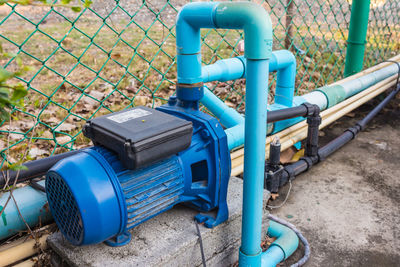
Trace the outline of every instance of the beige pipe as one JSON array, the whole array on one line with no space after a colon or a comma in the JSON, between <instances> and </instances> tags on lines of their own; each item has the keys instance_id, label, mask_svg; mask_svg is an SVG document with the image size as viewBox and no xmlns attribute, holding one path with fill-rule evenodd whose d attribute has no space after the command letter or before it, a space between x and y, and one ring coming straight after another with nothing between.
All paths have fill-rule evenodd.
<instances>
[{"instance_id":1,"label":"beige pipe","mask_svg":"<svg viewBox=\"0 0 400 267\"><path fill-rule=\"evenodd\" d=\"M31 267L35 266L36 261L32 259L37 259L38 261L38 258L36 257L32 257L34 258L31 258L20 263L13 265L13 267Z\"/></svg>"},{"instance_id":2,"label":"beige pipe","mask_svg":"<svg viewBox=\"0 0 400 267\"><path fill-rule=\"evenodd\" d=\"M7 249L3 250L2 251L0 247L0 267L6 266L21 260L29 257L46 249L47 245L46 240L49 234L45 234L39 238L37 242L33 238L20 244L16 245L12 247L8 247Z\"/></svg>"},{"instance_id":3,"label":"beige pipe","mask_svg":"<svg viewBox=\"0 0 400 267\"><path fill-rule=\"evenodd\" d=\"M360 77L378 70L388 66L394 63L388 62L383 62L367 69L357 73L353 75L338 81L330 85L337 85ZM400 59L400 54L389 59L387 60L394 61L399 61Z\"/></svg>"}]
</instances>

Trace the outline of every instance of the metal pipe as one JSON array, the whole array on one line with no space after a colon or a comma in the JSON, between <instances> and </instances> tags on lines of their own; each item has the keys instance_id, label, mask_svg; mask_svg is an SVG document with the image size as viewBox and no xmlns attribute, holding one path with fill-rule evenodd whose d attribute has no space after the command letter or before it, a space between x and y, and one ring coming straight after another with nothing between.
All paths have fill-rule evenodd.
<instances>
[{"instance_id":1,"label":"metal pipe","mask_svg":"<svg viewBox=\"0 0 400 267\"><path fill-rule=\"evenodd\" d=\"M370 7L370 0L353 0L351 8L351 14L347 44L347 48L346 55L344 75L346 77L354 74L362 70L364 57L366 38L368 26L369 13Z\"/></svg>"}]
</instances>

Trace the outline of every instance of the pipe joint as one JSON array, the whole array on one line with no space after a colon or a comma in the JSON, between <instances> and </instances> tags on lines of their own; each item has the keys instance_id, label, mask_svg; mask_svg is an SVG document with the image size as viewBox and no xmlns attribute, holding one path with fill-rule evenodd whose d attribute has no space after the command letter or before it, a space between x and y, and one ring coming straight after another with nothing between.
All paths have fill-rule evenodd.
<instances>
[{"instance_id":1,"label":"pipe joint","mask_svg":"<svg viewBox=\"0 0 400 267\"><path fill-rule=\"evenodd\" d=\"M218 28L235 29L243 29L245 34L245 50L244 54L247 59L259 60L264 59L270 59L272 52L272 24L269 16L265 9L260 7L258 4L247 2L225 2L218 4L215 10L215 23Z\"/></svg>"},{"instance_id":2,"label":"pipe joint","mask_svg":"<svg viewBox=\"0 0 400 267\"><path fill-rule=\"evenodd\" d=\"M305 106L307 110L307 114L306 114L302 117L310 117L319 116L320 110L319 106L315 104L311 104L307 102L300 104L304 106Z\"/></svg>"},{"instance_id":3,"label":"pipe joint","mask_svg":"<svg viewBox=\"0 0 400 267\"><path fill-rule=\"evenodd\" d=\"M291 229L276 222L271 220L270 225L268 229L268 235L273 237L277 237L276 241L275 241L270 245L273 246L277 246L283 251L284 255L283 261L284 260L285 260L296 251L296 250L298 246L299 240L295 232L291 230Z\"/></svg>"}]
</instances>

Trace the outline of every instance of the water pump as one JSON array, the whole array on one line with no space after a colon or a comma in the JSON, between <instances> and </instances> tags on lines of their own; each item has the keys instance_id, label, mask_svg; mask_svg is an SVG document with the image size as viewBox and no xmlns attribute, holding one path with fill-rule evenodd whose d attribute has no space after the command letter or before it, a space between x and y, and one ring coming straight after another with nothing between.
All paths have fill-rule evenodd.
<instances>
[{"instance_id":1,"label":"water pump","mask_svg":"<svg viewBox=\"0 0 400 267\"><path fill-rule=\"evenodd\" d=\"M84 245L104 242L112 246L126 245L132 238L128 230L169 209L180 202L202 212L217 210L216 217L202 214L197 214L196 219L207 227L213 227L228 219L228 210L226 201L227 189L231 167L226 135L218 120L198 109L198 101L182 101L173 95L166 105L153 109L145 107L138 107L102 116L88 121L83 130L84 134L92 140L95 146L60 161L47 173L46 188L49 205L54 218L62 234L74 245Z\"/></svg>"}]
</instances>

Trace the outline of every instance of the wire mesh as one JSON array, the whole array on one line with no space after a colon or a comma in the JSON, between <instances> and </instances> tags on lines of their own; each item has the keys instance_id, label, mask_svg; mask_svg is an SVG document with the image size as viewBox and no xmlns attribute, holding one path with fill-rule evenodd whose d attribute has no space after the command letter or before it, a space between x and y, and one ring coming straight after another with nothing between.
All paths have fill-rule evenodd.
<instances>
[{"instance_id":1,"label":"wire mesh","mask_svg":"<svg viewBox=\"0 0 400 267\"><path fill-rule=\"evenodd\" d=\"M77 14L65 7L44 7L7 4L0 6L0 42L2 47L10 56L0 60L2 66L8 70L18 69L16 58L20 58L25 65L32 66L31 70L16 78L12 82L21 82L27 87L29 93L25 100L24 107L15 107L11 113L11 120L0 122L0 167L19 161L23 150L29 147L29 153L25 160L40 158L69 150L85 147L91 142L81 134L81 128L85 121L93 117L138 105L158 106L166 102L169 95L173 94L176 79L175 34L175 18L178 11L187 1L177 0L99 0ZM351 6L348 0L271 0L258 2L270 13L274 28L274 49L289 49L297 56L296 93L301 94L337 80L343 77L346 42ZM399 17L400 2L396 0L372 0L366 50L365 68L399 53L400 29ZM236 56L241 53L240 44L244 33L236 30L202 30L202 52L204 64L210 64L219 59ZM209 88L228 105L244 111L244 80L237 80L232 82L208 84ZM271 74L271 97L273 94L275 76Z\"/></svg>"}]
</instances>

